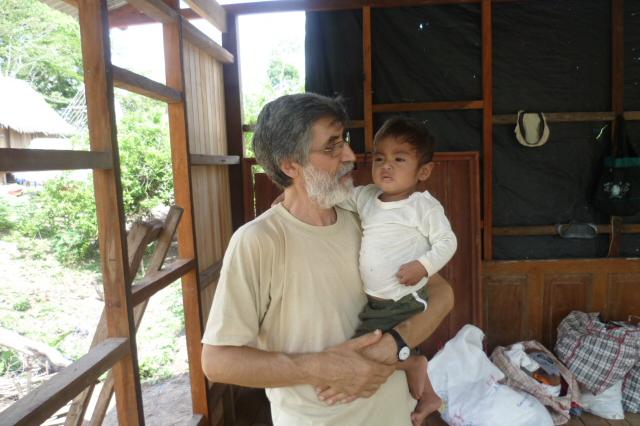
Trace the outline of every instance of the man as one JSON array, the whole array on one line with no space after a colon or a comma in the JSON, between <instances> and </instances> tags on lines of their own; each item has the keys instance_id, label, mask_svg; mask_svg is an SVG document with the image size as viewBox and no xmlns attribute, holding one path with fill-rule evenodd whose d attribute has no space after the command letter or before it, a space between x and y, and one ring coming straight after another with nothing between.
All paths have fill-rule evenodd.
<instances>
[{"instance_id":1,"label":"man","mask_svg":"<svg viewBox=\"0 0 640 426\"><path fill-rule=\"evenodd\" d=\"M408 425L415 401L410 398L404 372L393 372L399 351L406 346L416 346L432 333L454 304L450 286L436 274L429 282L430 308L395 327L395 332L375 332L351 340L358 323L358 314L366 302L357 264L361 233L357 216L333 206L345 199L352 186L350 172L356 157L343 137L346 113L338 101L314 94L300 94L281 97L266 105L259 115L254 138L255 157L273 181L284 189L284 201L238 230L230 240L203 340L202 362L205 373L211 381L267 388L274 425Z\"/></svg>"}]
</instances>

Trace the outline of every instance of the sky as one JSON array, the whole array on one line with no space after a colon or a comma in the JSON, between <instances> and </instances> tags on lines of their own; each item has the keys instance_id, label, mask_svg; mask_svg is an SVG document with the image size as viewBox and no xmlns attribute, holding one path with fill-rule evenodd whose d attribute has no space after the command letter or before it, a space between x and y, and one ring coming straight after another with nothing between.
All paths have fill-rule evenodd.
<instances>
[{"instance_id":1,"label":"sky","mask_svg":"<svg viewBox=\"0 0 640 426\"><path fill-rule=\"evenodd\" d=\"M295 50L300 54L286 58L299 70L300 75L304 78L304 52L305 12L288 12L269 14L243 15L238 18L238 34L240 50L241 80L242 87L245 92L258 91L267 81L266 72L271 51L286 43L298 45ZM162 30L160 24L130 26L127 30L113 29L111 35L112 63L161 82L165 82L164 72ZM220 33L204 20L196 20L191 22L220 43Z\"/></svg>"}]
</instances>

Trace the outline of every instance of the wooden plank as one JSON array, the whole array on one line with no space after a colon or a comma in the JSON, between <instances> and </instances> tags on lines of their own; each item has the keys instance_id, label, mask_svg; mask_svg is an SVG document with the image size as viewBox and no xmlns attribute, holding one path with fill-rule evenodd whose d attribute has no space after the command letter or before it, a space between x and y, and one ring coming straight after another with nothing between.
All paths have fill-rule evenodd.
<instances>
[{"instance_id":1,"label":"wooden plank","mask_svg":"<svg viewBox=\"0 0 640 426\"><path fill-rule=\"evenodd\" d=\"M364 120L350 120L345 123L345 128L349 129L364 128L365 124ZM255 124L243 124L242 127L242 131L245 132L254 132L255 130Z\"/></svg>"},{"instance_id":2,"label":"wooden plank","mask_svg":"<svg viewBox=\"0 0 640 426\"><path fill-rule=\"evenodd\" d=\"M132 300L134 305L138 305L151 297L152 295L161 290L195 268L195 259L183 259L179 258L174 261L163 269L148 275L138 283L132 286Z\"/></svg>"},{"instance_id":3,"label":"wooden plank","mask_svg":"<svg viewBox=\"0 0 640 426\"><path fill-rule=\"evenodd\" d=\"M111 153L109 152L99 152L63 150L26 149L0 148L0 170L7 172L20 171L68 170L89 169L110 169L113 163Z\"/></svg>"},{"instance_id":4,"label":"wooden plank","mask_svg":"<svg viewBox=\"0 0 640 426\"><path fill-rule=\"evenodd\" d=\"M185 0L188 5L200 16L207 20L221 32L223 33L227 31L226 24L226 11L214 0Z\"/></svg>"},{"instance_id":5,"label":"wooden plank","mask_svg":"<svg viewBox=\"0 0 640 426\"><path fill-rule=\"evenodd\" d=\"M224 85L225 120L227 138L227 151L229 155L237 155L240 159L244 158L244 145L242 129L242 107L241 86L238 60L233 63L223 65ZM234 230L240 227L253 209L253 198L251 175L251 167L243 161L241 168L229 168L229 186L234 189L230 194L232 225ZM234 14L227 14L227 32L222 34L222 45L235 56L238 58L237 18ZM242 191L237 190L242 187Z\"/></svg>"},{"instance_id":6,"label":"wooden plank","mask_svg":"<svg viewBox=\"0 0 640 426\"><path fill-rule=\"evenodd\" d=\"M237 155L213 155L191 154L191 165L194 166L217 165L233 165L240 164L240 157Z\"/></svg>"},{"instance_id":7,"label":"wooden plank","mask_svg":"<svg viewBox=\"0 0 640 426\"><path fill-rule=\"evenodd\" d=\"M131 301L128 261L118 150L115 121L112 77L109 71L110 57L109 32L106 3L92 0L79 0L78 4L88 122L91 150L112 152L113 167L109 170L94 170L94 184L105 303L109 337L128 337L129 354L119 361L112 369L115 380L116 398L119 423L133 426L144 423L143 411Z\"/></svg>"},{"instance_id":8,"label":"wooden plank","mask_svg":"<svg viewBox=\"0 0 640 426\"><path fill-rule=\"evenodd\" d=\"M482 0L481 6L482 20L482 74L483 96L483 153L482 157L483 171L483 247L484 259L488 260L492 258L492 252L493 234L492 230L493 224L493 81L492 72L493 68L492 63L492 7L491 0Z\"/></svg>"},{"instance_id":9,"label":"wooden plank","mask_svg":"<svg viewBox=\"0 0 640 426\"><path fill-rule=\"evenodd\" d=\"M112 65L112 69L115 86L147 97L169 103L182 101L182 93L155 81L125 69Z\"/></svg>"},{"instance_id":10,"label":"wooden plank","mask_svg":"<svg viewBox=\"0 0 640 426\"><path fill-rule=\"evenodd\" d=\"M612 91L612 109L615 114L621 114L624 110L624 0L612 0L612 33L611 37L612 45L611 49Z\"/></svg>"},{"instance_id":11,"label":"wooden plank","mask_svg":"<svg viewBox=\"0 0 640 426\"><path fill-rule=\"evenodd\" d=\"M615 119L615 113L611 112L549 112L551 113L544 112L547 122L589 122L612 121ZM507 114L505 115L493 115L493 124L515 124L517 121L517 114Z\"/></svg>"},{"instance_id":12,"label":"wooden plank","mask_svg":"<svg viewBox=\"0 0 640 426\"><path fill-rule=\"evenodd\" d=\"M200 291L202 291L212 284L216 282L219 278L220 272L222 265L222 260L220 260L199 274L200 276Z\"/></svg>"},{"instance_id":13,"label":"wooden plank","mask_svg":"<svg viewBox=\"0 0 640 426\"><path fill-rule=\"evenodd\" d=\"M109 12L109 24L111 28L126 28L130 26L152 24L157 22L157 20L151 18L128 3L122 6ZM187 19L198 19L201 17L190 8L180 9L180 15Z\"/></svg>"},{"instance_id":14,"label":"wooden plank","mask_svg":"<svg viewBox=\"0 0 640 426\"><path fill-rule=\"evenodd\" d=\"M471 100L467 101L456 101L434 102L410 103L373 104L373 112L393 112L416 111L434 111L457 110L482 109L484 105L483 100Z\"/></svg>"},{"instance_id":15,"label":"wooden plank","mask_svg":"<svg viewBox=\"0 0 640 426\"><path fill-rule=\"evenodd\" d=\"M128 3L147 16L157 22L168 24L176 21L180 17L179 13L168 6L161 0L127 0Z\"/></svg>"},{"instance_id":16,"label":"wooden plank","mask_svg":"<svg viewBox=\"0 0 640 426\"><path fill-rule=\"evenodd\" d=\"M228 64L234 62L234 55L218 44L193 25L183 18L181 20L183 27L183 34L186 39L200 48L216 59L218 61L224 64Z\"/></svg>"},{"instance_id":17,"label":"wooden plank","mask_svg":"<svg viewBox=\"0 0 640 426\"><path fill-rule=\"evenodd\" d=\"M2 412L2 424L13 425L29 425L40 424L53 414L75 395L87 386L93 383L117 361L123 358L129 352L129 346L126 338L114 338L106 340L92 349L85 355L12 405Z\"/></svg>"},{"instance_id":18,"label":"wooden plank","mask_svg":"<svg viewBox=\"0 0 640 426\"><path fill-rule=\"evenodd\" d=\"M374 109L373 102L372 69L372 39L371 16L371 8L367 6L362 8L362 21L363 59L363 67L364 77L363 86L364 108L364 138L365 152L373 152L373 139L374 135L373 116Z\"/></svg>"},{"instance_id":19,"label":"wooden plank","mask_svg":"<svg viewBox=\"0 0 640 426\"><path fill-rule=\"evenodd\" d=\"M198 285L197 262L197 254L195 238L190 159L189 136L186 113L185 101L168 105L174 188L176 204L185 210L178 229L178 250L180 258L193 260L193 268L182 277L182 290L185 320L186 338L190 377L193 414L203 414L206 423L211 415L208 403L208 390L201 362L201 340L203 333L202 307ZM183 60L184 56L183 35L183 28L191 26L186 20L181 19L176 23L163 25L166 85L184 93L184 79ZM179 10L179 0L167 1L173 9Z\"/></svg>"},{"instance_id":20,"label":"wooden plank","mask_svg":"<svg viewBox=\"0 0 640 426\"><path fill-rule=\"evenodd\" d=\"M625 416L628 423L633 426L640 426L640 413L626 413Z\"/></svg>"},{"instance_id":21,"label":"wooden plank","mask_svg":"<svg viewBox=\"0 0 640 426\"><path fill-rule=\"evenodd\" d=\"M493 236L529 236L552 235L558 235L557 229L557 225L542 225L540 226L529 226L507 227L493 227ZM621 233L640 233L640 224L623 224L621 227ZM611 226L608 224L598 224L596 232L598 234L611 234Z\"/></svg>"}]
</instances>

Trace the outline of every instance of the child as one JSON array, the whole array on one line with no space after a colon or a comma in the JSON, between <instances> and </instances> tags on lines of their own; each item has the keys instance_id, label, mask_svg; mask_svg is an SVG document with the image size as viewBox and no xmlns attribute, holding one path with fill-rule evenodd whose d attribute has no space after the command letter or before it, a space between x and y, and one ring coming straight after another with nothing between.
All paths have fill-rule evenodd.
<instances>
[{"instance_id":1,"label":"child","mask_svg":"<svg viewBox=\"0 0 640 426\"><path fill-rule=\"evenodd\" d=\"M396 117L385 122L375 136L372 170L373 185L356 187L350 199L338 206L357 212L361 218L363 233L360 255L360 272L369 301L360 315L361 323L355 334L359 335L378 329L386 331L411 316L427 309L427 278L439 271L452 257L457 247L457 241L441 205L428 191L417 192L418 183L428 180L433 169L434 140L425 125L418 121L401 117ZM406 372L411 394L420 401L411 416L413 426L419 426L427 415L440 407L441 401L430 385L427 373L427 359L422 356L412 356L398 363L396 367Z\"/></svg>"}]
</instances>

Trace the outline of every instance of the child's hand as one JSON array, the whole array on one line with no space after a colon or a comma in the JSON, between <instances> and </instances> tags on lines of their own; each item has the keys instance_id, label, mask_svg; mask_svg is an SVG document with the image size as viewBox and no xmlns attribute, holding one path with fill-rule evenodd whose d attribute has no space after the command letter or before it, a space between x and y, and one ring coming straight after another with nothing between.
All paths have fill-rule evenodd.
<instances>
[{"instance_id":1,"label":"child's hand","mask_svg":"<svg viewBox=\"0 0 640 426\"><path fill-rule=\"evenodd\" d=\"M419 262L419 261L415 260L408 263L402 265L396 275L400 283L404 285L411 286L416 284L424 277L428 275L428 274L424 266Z\"/></svg>"}]
</instances>

